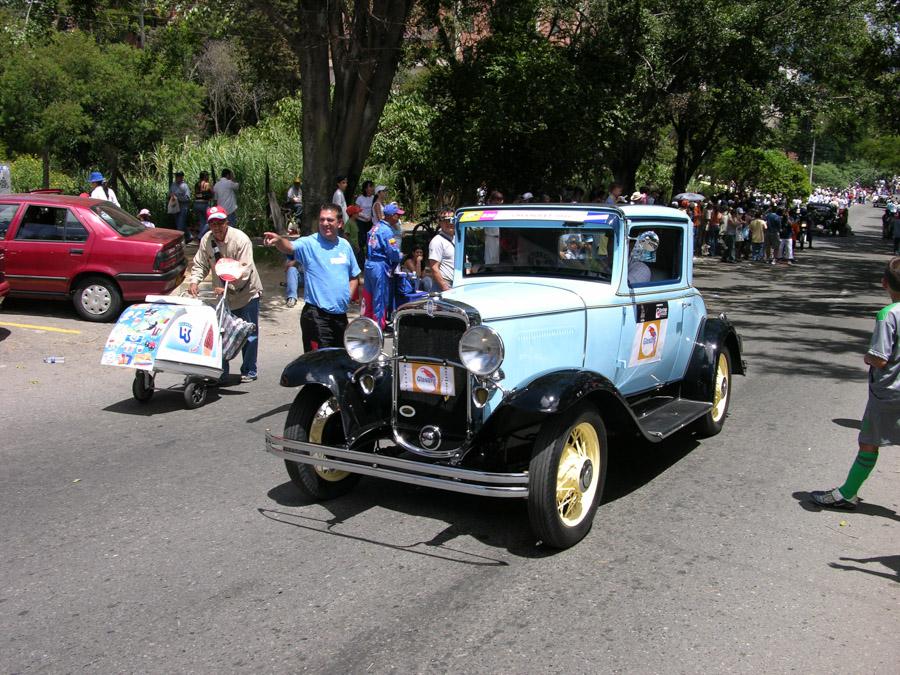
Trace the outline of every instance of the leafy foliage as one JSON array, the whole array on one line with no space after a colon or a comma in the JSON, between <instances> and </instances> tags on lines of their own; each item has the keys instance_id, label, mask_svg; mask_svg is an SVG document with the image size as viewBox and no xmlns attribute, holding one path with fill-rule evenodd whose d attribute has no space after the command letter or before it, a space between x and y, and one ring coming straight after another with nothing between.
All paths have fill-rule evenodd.
<instances>
[{"instance_id":1,"label":"leafy foliage","mask_svg":"<svg viewBox=\"0 0 900 675\"><path fill-rule=\"evenodd\" d=\"M48 152L71 166L99 165L113 168L120 157L127 166L131 157L158 142L180 137L193 129L202 94L201 88L181 79L170 77L158 63L146 60L142 52L123 43L101 47L89 36L78 31L53 34L47 42L11 52L0 70L0 135L12 151L36 153Z\"/></svg>"},{"instance_id":2,"label":"leafy foliage","mask_svg":"<svg viewBox=\"0 0 900 675\"><path fill-rule=\"evenodd\" d=\"M780 151L742 146L737 148L728 148L720 154L713 163L712 170L715 178L729 182L733 182L740 188L751 187L767 193L774 194L778 193L790 198L796 197L805 198L810 194L811 190L807 174L803 166Z\"/></svg>"},{"instance_id":3,"label":"leafy foliage","mask_svg":"<svg viewBox=\"0 0 900 675\"><path fill-rule=\"evenodd\" d=\"M13 160L9 162L10 174L12 178L13 190L17 192L26 192L42 188L42 160L38 157L31 155L20 155ZM51 171L50 176L50 187L61 190L67 194L77 194L81 192L83 187L87 185L86 181L76 179L63 172Z\"/></svg>"}]
</instances>

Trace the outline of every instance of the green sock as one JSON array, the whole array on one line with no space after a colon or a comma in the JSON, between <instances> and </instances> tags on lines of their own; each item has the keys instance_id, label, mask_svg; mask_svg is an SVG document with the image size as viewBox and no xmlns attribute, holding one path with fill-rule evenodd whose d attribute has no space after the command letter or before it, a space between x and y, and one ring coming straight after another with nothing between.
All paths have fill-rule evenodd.
<instances>
[{"instance_id":1,"label":"green sock","mask_svg":"<svg viewBox=\"0 0 900 675\"><path fill-rule=\"evenodd\" d=\"M859 489L863 483L868 477L875 466L878 456L878 452L859 452L850 470L845 483L839 489L842 496L847 500L851 500L856 496Z\"/></svg>"}]
</instances>

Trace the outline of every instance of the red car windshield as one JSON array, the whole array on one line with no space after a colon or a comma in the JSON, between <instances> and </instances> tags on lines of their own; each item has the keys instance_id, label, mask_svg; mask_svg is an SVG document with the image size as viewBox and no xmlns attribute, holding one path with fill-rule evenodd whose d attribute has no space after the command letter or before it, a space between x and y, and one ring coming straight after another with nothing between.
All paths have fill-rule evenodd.
<instances>
[{"instance_id":1,"label":"red car windshield","mask_svg":"<svg viewBox=\"0 0 900 675\"><path fill-rule=\"evenodd\" d=\"M95 213L102 220L120 234L124 236L131 236L139 233L145 231L145 226L136 218L124 211L110 204L99 204L91 207L91 211Z\"/></svg>"}]
</instances>

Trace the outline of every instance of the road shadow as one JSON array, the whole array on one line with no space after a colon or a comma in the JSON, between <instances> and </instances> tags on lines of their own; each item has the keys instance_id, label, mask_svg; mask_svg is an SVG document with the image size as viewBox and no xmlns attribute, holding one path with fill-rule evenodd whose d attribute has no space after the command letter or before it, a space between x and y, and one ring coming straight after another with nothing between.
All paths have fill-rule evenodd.
<instances>
[{"instance_id":1,"label":"road shadow","mask_svg":"<svg viewBox=\"0 0 900 675\"><path fill-rule=\"evenodd\" d=\"M459 538L468 536L492 548L504 549L514 556L524 558L543 558L560 552L539 545L530 529L524 500L487 498L404 484L366 476L351 493L327 502L311 502L304 499L290 481L277 486L268 492L268 497L280 506L302 509L291 512L274 509L258 509L262 516L299 528L415 555L422 555L475 566L507 566L508 561L465 550L471 543ZM440 524L439 532L427 540L407 542L402 535L384 531L359 533L356 520L368 511L379 508L418 519L427 518ZM314 505L329 512L329 518L314 517L301 508Z\"/></svg>"},{"instance_id":2,"label":"road shadow","mask_svg":"<svg viewBox=\"0 0 900 675\"><path fill-rule=\"evenodd\" d=\"M621 438L610 444L607 475L602 504L609 503L622 498L650 483L684 458L701 444L694 433L685 430L659 443L652 443L642 438Z\"/></svg>"},{"instance_id":3,"label":"road shadow","mask_svg":"<svg viewBox=\"0 0 900 675\"><path fill-rule=\"evenodd\" d=\"M156 391L150 401L142 403L133 398L127 398L103 408L104 411L120 414L150 417L155 415L164 414L186 409L182 387L173 387ZM213 404L223 397L245 395L248 391L231 389L226 386L208 387L206 400L202 407Z\"/></svg>"},{"instance_id":4,"label":"road shadow","mask_svg":"<svg viewBox=\"0 0 900 675\"><path fill-rule=\"evenodd\" d=\"M457 559L463 551L464 542L455 547L447 546L450 542L466 535L491 548L505 549L511 555L526 559L549 557L563 552L541 545L530 528L525 500L482 497L405 484L363 475L359 484L351 493L334 500L319 502L304 499L290 481L271 488L267 496L279 506L299 509L314 505L326 509L332 516L325 519L312 517L302 512L285 512L277 510L259 509L262 516L301 528L412 553L434 555L459 562L468 562ZM610 452L606 485L600 507L625 496L654 480L700 445L695 436L685 431L657 445L637 439L624 443L619 451ZM365 536L343 532L341 526L352 526L355 519L376 507L416 518L427 518L446 525L430 540L401 545L389 537L376 538L367 532Z\"/></svg>"},{"instance_id":5,"label":"road shadow","mask_svg":"<svg viewBox=\"0 0 900 675\"><path fill-rule=\"evenodd\" d=\"M57 318L84 322L76 312L71 302L56 300L46 300L17 297L8 297L3 306L5 312L36 317Z\"/></svg>"},{"instance_id":6,"label":"road shadow","mask_svg":"<svg viewBox=\"0 0 900 675\"><path fill-rule=\"evenodd\" d=\"M842 418L835 418L831 421L837 425L843 427L857 430L861 430L861 420Z\"/></svg>"},{"instance_id":7,"label":"road shadow","mask_svg":"<svg viewBox=\"0 0 900 675\"><path fill-rule=\"evenodd\" d=\"M729 265L705 259L698 262L696 276L711 314L726 310L743 337L745 350L755 373L861 381L867 371L861 359L868 346L871 327L859 328L848 324L854 320L872 319L888 299L880 285L885 265L890 258L890 247L880 237L879 215L864 212L857 218L857 236L820 238L814 249L797 252L797 265L738 264Z\"/></svg>"},{"instance_id":8,"label":"road shadow","mask_svg":"<svg viewBox=\"0 0 900 675\"><path fill-rule=\"evenodd\" d=\"M4 341L7 338L11 335L11 331L5 328L0 327L0 342Z\"/></svg>"},{"instance_id":9,"label":"road shadow","mask_svg":"<svg viewBox=\"0 0 900 675\"><path fill-rule=\"evenodd\" d=\"M259 414L246 420L246 423L251 424L272 416L289 411L292 405L291 403L287 403L265 412Z\"/></svg>"},{"instance_id":10,"label":"road shadow","mask_svg":"<svg viewBox=\"0 0 900 675\"><path fill-rule=\"evenodd\" d=\"M887 579L895 582L900 583L900 555L893 555L891 556L881 556L866 558L856 558L842 557L838 560L865 564L872 563L877 563L892 570L892 573L885 572L875 569L837 563L833 562L828 564L830 568L846 571L855 571Z\"/></svg>"},{"instance_id":11,"label":"road shadow","mask_svg":"<svg viewBox=\"0 0 900 675\"><path fill-rule=\"evenodd\" d=\"M900 522L900 515L894 510L887 507L876 504L869 503L860 499L855 510L849 511L826 509L812 502L809 492L804 491L792 492L792 497L797 500L800 507L809 512L817 512L826 511L834 513L845 513L849 516L858 515L862 515L880 517Z\"/></svg>"}]
</instances>

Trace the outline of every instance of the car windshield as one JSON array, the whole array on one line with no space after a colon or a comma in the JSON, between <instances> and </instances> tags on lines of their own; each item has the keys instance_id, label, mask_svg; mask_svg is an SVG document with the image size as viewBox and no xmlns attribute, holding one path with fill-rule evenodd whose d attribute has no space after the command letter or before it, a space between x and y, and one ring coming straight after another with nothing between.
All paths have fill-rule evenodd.
<instances>
[{"instance_id":1,"label":"car windshield","mask_svg":"<svg viewBox=\"0 0 900 675\"><path fill-rule=\"evenodd\" d=\"M124 236L131 236L139 233L145 231L145 226L136 218L124 211L110 204L99 204L91 207L91 210L118 233Z\"/></svg>"},{"instance_id":2,"label":"car windshield","mask_svg":"<svg viewBox=\"0 0 900 675\"><path fill-rule=\"evenodd\" d=\"M555 222L524 223L520 221L496 221L496 227L466 226L464 231L466 260L464 274L468 277L496 275L538 275L589 278L608 282L611 277L615 247L613 228L573 222Z\"/></svg>"}]
</instances>

